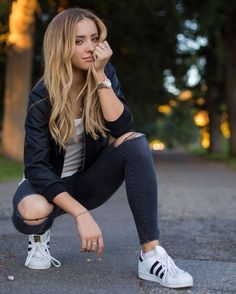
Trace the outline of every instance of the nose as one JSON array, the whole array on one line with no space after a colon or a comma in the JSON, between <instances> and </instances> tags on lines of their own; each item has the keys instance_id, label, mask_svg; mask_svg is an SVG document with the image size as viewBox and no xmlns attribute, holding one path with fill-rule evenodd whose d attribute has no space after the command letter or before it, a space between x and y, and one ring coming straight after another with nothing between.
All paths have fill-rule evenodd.
<instances>
[{"instance_id":1,"label":"nose","mask_svg":"<svg viewBox=\"0 0 236 294\"><path fill-rule=\"evenodd\" d=\"M87 51L89 51L93 52L94 48L94 43L93 45L92 41L88 40L90 41L87 41L87 46L86 47Z\"/></svg>"}]
</instances>

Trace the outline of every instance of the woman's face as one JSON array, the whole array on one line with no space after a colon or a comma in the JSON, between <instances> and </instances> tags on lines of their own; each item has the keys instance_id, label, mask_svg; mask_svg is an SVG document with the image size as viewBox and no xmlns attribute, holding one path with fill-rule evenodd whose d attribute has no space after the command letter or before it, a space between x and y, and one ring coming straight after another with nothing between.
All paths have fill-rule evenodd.
<instances>
[{"instance_id":1,"label":"woman's face","mask_svg":"<svg viewBox=\"0 0 236 294\"><path fill-rule=\"evenodd\" d=\"M88 18L83 19L77 23L76 33L75 46L74 52L71 61L72 63L72 67L76 70L88 70L89 67L92 62L94 62L93 55L93 51L99 40L98 30L96 25L94 21Z\"/></svg>"}]
</instances>

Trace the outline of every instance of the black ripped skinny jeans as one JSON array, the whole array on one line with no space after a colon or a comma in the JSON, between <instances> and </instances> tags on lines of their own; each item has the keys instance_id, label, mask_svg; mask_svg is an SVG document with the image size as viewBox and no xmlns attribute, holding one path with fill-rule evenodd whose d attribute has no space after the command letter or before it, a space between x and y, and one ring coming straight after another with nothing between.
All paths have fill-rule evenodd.
<instances>
[{"instance_id":1,"label":"black ripped skinny jeans","mask_svg":"<svg viewBox=\"0 0 236 294\"><path fill-rule=\"evenodd\" d=\"M135 222L141 244L157 239L159 239L159 233L157 217L157 183L154 165L151 153L145 135L126 140L117 147L113 144L106 146L91 167L84 171L76 173L68 177L62 179L69 193L79 202L89 210L93 209L101 205L110 198L125 180L128 200ZM14 209L12 218L13 223L17 230L25 234L43 234L52 226L54 218L64 213L64 211L55 205L51 214L40 225L30 225L26 224L20 215L17 208L21 200L28 195L36 193L29 180L25 179L19 186L13 197L13 207Z\"/></svg>"}]
</instances>

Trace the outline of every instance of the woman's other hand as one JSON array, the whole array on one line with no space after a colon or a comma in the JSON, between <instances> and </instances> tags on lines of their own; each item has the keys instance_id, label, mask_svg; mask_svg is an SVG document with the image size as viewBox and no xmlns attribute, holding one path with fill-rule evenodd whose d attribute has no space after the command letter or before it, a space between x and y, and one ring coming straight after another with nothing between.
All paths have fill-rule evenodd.
<instances>
[{"instance_id":1,"label":"woman's other hand","mask_svg":"<svg viewBox=\"0 0 236 294\"><path fill-rule=\"evenodd\" d=\"M81 244L81 249L79 249L83 252L96 252L97 250L97 256L101 256L103 252L104 243L103 240L102 233L98 225L93 218L89 212L79 215L76 219L76 223L80 238Z\"/></svg>"},{"instance_id":2,"label":"woman's other hand","mask_svg":"<svg viewBox=\"0 0 236 294\"><path fill-rule=\"evenodd\" d=\"M93 55L95 62L94 61L94 66L97 72L101 72L104 71L105 66L109 60L113 53L113 52L109 45L107 41L105 41L97 44L95 48L94 47Z\"/></svg>"}]
</instances>

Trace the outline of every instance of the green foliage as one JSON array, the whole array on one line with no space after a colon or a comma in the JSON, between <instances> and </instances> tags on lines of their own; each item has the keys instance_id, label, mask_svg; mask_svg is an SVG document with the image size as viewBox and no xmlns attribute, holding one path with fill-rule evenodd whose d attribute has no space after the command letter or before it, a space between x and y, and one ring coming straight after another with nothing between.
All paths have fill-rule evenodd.
<instances>
[{"instance_id":1,"label":"green foliage","mask_svg":"<svg viewBox=\"0 0 236 294\"><path fill-rule=\"evenodd\" d=\"M236 159L229 156L228 149L229 140L227 139L223 139L222 142L221 151L217 153L210 153L205 149L204 149L201 147L189 147L188 150L190 152L199 155L203 156L208 159L211 160L224 162L225 163L236 170Z\"/></svg>"},{"instance_id":2,"label":"green foliage","mask_svg":"<svg viewBox=\"0 0 236 294\"><path fill-rule=\"evenodd\" d=\"M187 102L182 102L179 107L173 108L171 113L167 115L163 115L158 118L157 123L157 138L165 142L169 148L175 147L177 146L181 146L185 147L192 143L196 142L199 136L199 131L194 123L191 108Z\"/></svg>"},{"instance_id":3,"label":"green foliage","mask_svg":"<svg viewBox=\"0 0 236 294\"><path fill-rule=\"evenodd\" d=\"M0 156L0 181L16 179L22 177L23 171L23 163L11 160L6 158L2 156Z\"/></svg>"}]
</instances>

